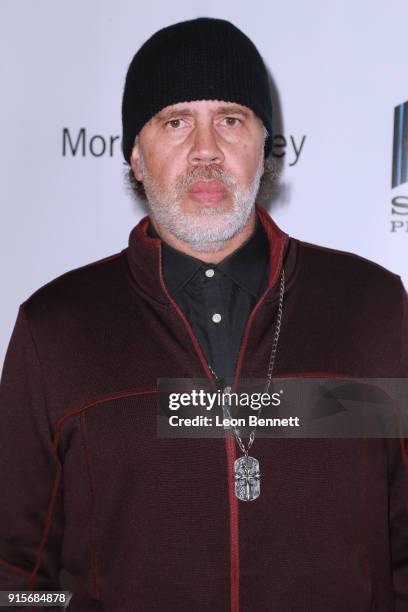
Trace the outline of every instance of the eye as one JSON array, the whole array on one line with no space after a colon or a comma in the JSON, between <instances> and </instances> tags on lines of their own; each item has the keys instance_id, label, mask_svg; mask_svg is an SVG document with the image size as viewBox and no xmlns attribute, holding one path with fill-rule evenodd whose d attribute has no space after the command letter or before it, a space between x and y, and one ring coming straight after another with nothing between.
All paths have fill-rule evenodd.
<instances>
[{"instance_id":1,"label":"eye","mask_svg":"<svg viewBox=\"0 0 408 612\"><path fill-rule=\"evenodd\" d=\"M180 126L181 128L180 123L183 120L179 118L174 118L176 119L171 119L167 121L166 121L165 125L168 126L169 126L173 129L178 129Z\"/></svg>"},{"instance_id":2,"label":"eye","mask_svg":"<svg viewBox=\"0 0 408 612\"><path fill-rule=\"evenodd\" d=\"M224 118L225 119L223 120L227 122L228 127L233 127L236 125L241 123L241 119L238 118L233 116L229 116Z\"/></svg>"}]
</instances>

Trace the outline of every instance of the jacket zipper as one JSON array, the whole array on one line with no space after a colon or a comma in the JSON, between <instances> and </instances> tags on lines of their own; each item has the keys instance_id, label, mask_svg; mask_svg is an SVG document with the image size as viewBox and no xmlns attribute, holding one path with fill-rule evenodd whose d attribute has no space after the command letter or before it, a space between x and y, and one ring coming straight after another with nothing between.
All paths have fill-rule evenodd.
<instances>
[{"instance_id":1,"label":"jacket zipper","mask_svg":"<svg viewBox=\"0 0 408 612\"><path fill-rule=\"evenodd\" d=\"M234 463L236 459L236 448L234 440L231 435L226 435L225 440L227 460L228 493L229 499L230 549L230 612L239 612L239 529L238 500L235 495L235 485L233 477L234 469ZM161 245L159 245L159 269L160 281L164 292L173 307L186 328L202 366L205 371L208 378L214 382L218 390L221 379L218 378L208 363L188 321L178 305L173 299L169 293L165 284L162 271L162 254Z\"/></svg>"}]
</instances>

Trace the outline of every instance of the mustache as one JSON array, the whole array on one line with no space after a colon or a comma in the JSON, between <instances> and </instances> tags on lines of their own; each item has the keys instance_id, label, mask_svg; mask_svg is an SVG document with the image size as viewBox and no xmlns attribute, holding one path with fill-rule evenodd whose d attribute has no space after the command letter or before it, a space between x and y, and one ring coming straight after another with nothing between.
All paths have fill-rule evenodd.
<instances>
[{"instance_id":1,"label":"mustache","mask_svg":"<svg viewBox=\"0 0 408 612\"><path fill-rule=\"evenodd\" d=\"M201 179L208 180L218 180L223 183L227 187L234 187L236 184L236 179L229 173L217 165L213 164L214 165L201 166L197 166L188 170L176 180L175 187L178 193L187 189L196 181Z\"/></svg>"}]
</instances>

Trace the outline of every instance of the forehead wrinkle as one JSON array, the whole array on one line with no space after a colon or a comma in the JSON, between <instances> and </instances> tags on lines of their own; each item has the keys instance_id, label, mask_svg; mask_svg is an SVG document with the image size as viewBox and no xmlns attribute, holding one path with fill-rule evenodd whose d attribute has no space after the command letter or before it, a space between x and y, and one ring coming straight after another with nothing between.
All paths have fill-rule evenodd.
<instances>
[{"instance_id":1,"label":"forehead wrinkle","mask_svg":"<svg viewBox=\"0 0 408 612\"><path fill-rule=\"evenodd\" d=\"M181 115L192 116L200 111L190 108L192 107L178 107L174 105L160 111L153 117L153 120L156 121L160 120L172 115ZM245 116L249 116L252 112L249 108L243 107L236 104L227 104L223 104L213 109L210 109L210 113L215 114L224 113L241 114Z\"/></svg>"},{"instance_id":2,"label":"forehead wrinkle","mask_svg":"<svg viewBox=\"0 0 408 612\"><path fill-rule=\"evenodd\" d=\"M191 109L187 107L170 107L165 110L160 111L155 117L156 119L160 119L165 118L171 115L175 114L192 115L193 113Z\"/></svg>"},{"instance_id":3,"label":"forehead wrinkle","mask_svg":"<svg viewBox=\"0 0 408 612\"><path fill-rule=\"evenodd\" d=\"M244 107L234 104L230 104L232 105L224 105L220 107L219 107L213 112L228 113L232 113L236 114L239 113L244 115L247 116L253 112L248 108Z\"/></svg>"}]
</instances>

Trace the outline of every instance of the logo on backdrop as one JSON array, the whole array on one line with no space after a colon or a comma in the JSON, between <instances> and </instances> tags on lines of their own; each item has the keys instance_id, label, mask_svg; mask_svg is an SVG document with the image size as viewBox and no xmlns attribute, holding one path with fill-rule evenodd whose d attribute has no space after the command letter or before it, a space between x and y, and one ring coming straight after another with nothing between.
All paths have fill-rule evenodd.
<instances>
[{"instance_id":1,"label":"logo on backdrop","mask_svg":"<svg viewBox=\"0 0 408 612\"><path fill-rule=\"evenodd\" d=\"M408 101L394 108L394 126L393 149L392 176L392 189L407 182L408 180Z\"/></svg>"},{"instance_id":2,"label":"logo on backdrop","mask_svg":"<svg viewBox=\"0 0 408 612\"><path fill-rule=\"evenodd\" d=\"M408 183L408 101L407 101L394 108L393 144L392 161L392 173L391 182L392 190ZM408 195L401 193L392 197L391 204L391 212L392 216L391 223L391 233L408 232Z\"/></svg>"},{"instance_id":3,"label":"logo on backdrop","mask_svg":"<svg viewBox=\"0 0 408 612\"><path fill-rule=\"evenodd\" d=\"M64 127L62 131L62 157L92 157L96 158L107 157L113 157L119 153L121 156L121 140L119 135L107 135L96 134L90 135L84 127L72 130L68 128ZM303 151L306 135L297 137L292 135L287 136L275 134L272 139L272 155L277 158L287 157L288 166L296 166Z\"/></svg>"}]
</instances>

